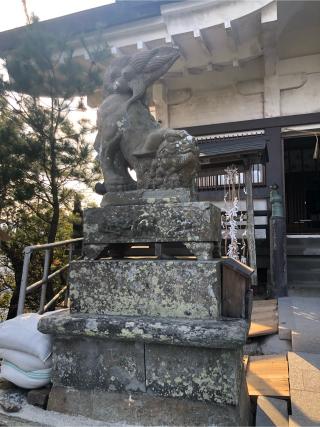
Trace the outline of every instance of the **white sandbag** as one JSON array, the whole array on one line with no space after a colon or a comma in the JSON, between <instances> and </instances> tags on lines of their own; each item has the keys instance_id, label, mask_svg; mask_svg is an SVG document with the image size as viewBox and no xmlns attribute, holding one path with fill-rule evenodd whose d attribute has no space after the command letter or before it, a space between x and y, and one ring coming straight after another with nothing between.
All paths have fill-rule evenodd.
<instances>
[{"instance_id":1,"label":"white sandbag","mask_svg":"<svg viewBox=\"0 0 320 427\"><path fill-rule=\"evenodd\" d=\"M15 350L27 353L35 356L44 362L49 358L52 352L52 343L51 336L41 333L37 328L38 323L42 315L31 313L29 314L24 314L12 319L5 321L0 324L0 348L3 348Z\"/></svg>"},{"instance_id":2,"label":"white sandbag","mask_svg":"<svg viewBox=\"0 0 320 427\"><path fill-rule=\"evenodd\" d=\"M27 372L19 368L13 364L3 359L1 367L1 377L7 380L20 387L27 389L33 389L42 387L50 383L51 379L51 369L47 369L32 371Z\"/></svg>"},{"instance_id":3,"label":"white sandbag","mask_svg":"<svg viewBox=\"0 0 320 427\"><path fill-rule=\"evenodd\" d=\"M4 359L12 363L20 368L25 371L33 371L38 370L47 369L52 367L52 357L50 357L44 362L37 357L33 355L19 351L15 350L7 349L0 348L0 358Z\"/></svg>"}]
</instances>

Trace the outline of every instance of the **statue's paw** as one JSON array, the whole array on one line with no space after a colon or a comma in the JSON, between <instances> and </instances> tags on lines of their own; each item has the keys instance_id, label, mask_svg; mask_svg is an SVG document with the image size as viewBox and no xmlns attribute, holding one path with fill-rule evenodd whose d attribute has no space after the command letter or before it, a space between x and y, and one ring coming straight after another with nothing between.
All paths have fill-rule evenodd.
<instances>
[{"instance_id":1,"label":"statue's paw","mask_svg":"<svg viewBox=\"0 0 320 427\"><path fill-rule=\"evenodd\" d=\"M95 192L100 195L104 195L107 191L106 190L105 184L99 182L95 184Z\"/></svg>"}]
</instances>

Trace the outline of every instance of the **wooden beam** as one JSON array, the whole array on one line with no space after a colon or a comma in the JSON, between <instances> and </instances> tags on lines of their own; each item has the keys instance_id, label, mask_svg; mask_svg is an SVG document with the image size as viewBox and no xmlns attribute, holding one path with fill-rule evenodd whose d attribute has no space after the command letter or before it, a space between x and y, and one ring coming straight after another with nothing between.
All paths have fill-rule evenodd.
<instances>
[{"instance_id":1,"label":"wooden beam","mask_svg":"<svg viewBox=\"0 0 320 427\"><path fill-rule=\"evenodd\" d=\"M195 39L196 39L204 53L208 56L212 56L212 51L211 53L210 47L207 41L204 36L203 31L199 29L195 29L193 32L193 35Z\"/></svg>"},{"instance_id":2,"label":"wooden beam","mask_svg":"<svg viewBox=\"0 0 320 427\"><path fill-rule=\"evenodd\" d=\"M137 44L137 49L140 50L149 50L149 48L146 43L142 41L138 41Z\"/></svg>"},{"instance_id":3,"label":"wooden beam","mask_svg":"<svg viewBox=\"0 0 320 427\"><path fill-rule=\"evenodd\" d=\"M238 38L232 25L230 20L228 20L224 22L224 26L226 33L229 47L231 51L233 56L232 63L234 67L238 67L239 65L238 40Z\"/></svg>"},{"instance_id":4,"label":"wooden beam","mask_svg":"<svg viewBox=\"0 0 320 427\"><path fill-rule=\"evenodd\" d=\"M184 128L192 135L195 136L235 132L240 131L262 129L269 128L297 126L301 125L320 124L320 112L316 113L312 113L296 115L282 116L250 120L203 125Z\"/></svg>"},{"instance_id":5,"label":"wooden beam","mask_svg":"<svg viewBox=\"0 0 320 427\"><path fill-rule=\"evenodd\" d=\"M178 48L181 56L185 62L186 60L187 62L187 55L185 50L182 46L181 44L177 39L177 37L173 36L171 38L173 46Z\"/></svg>"}]
</instances>

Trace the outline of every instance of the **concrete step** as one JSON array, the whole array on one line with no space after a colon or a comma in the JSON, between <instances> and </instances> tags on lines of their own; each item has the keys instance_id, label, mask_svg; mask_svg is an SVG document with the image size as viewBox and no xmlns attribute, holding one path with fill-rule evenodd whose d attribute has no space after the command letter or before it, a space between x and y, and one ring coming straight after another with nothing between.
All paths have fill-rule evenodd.
<instances>
[{"instance_id":1,"label":"concrete step","mask_svg":"<svg viewBox=\"0 0 320 427\"><path fill-rule=\"evenodd\" d=\"M300 284L305 284L309 287L313 287L320 286L320 257L310 256L288 256L287 261L288 283L289 286L300 286Z\"/></svg>"},{"instance_id":2,"label":"concrete step","mask_svg":"<svg viewBox=\"0 0 320 427\"><path fill-rule=\"evenodd\" d=\"M257 400L256 425L256 427L272 426L283 427L288 426L288 408L286 400L278 399L270 397L263 396L259 396Z\"/></svg>"},{"instance_id":3,"label":"concrete step","mask_svg":"<svg viewBox=\"0 0 320 427\"><path fill-rule=\"evenodd\" d=\"M318 269L320 272L320 256L288 256L288 263L291 267L302 268L309 268Z\"/></svg>"},{"instance_id":4,"label":"concrete step","mask_svg":"<svg viewBox=\"0 0 320 427\"><path fill-rule=\"evenodd\" d=\"M316 235L311 236L292 236L287 239L287 266L288 288L291 289L298 290L303 288L307 292L308 289L313 290L319 289L320 293L320 236Z\"/></svg>"},{"instance_id":5,"label":"concrete step","mask_svg":"<svg viewBox=\"0 0 320 427\"><path fill-rule=\"evenodd\" d=\"M289 297L283 297L278 299L278 314L279 318L278 329L279 340L286 340L291 341L291 332L293 328L292 303L292 299Z\"/></svg>"},{"instance_id":6,"label":"concrete step","mask_svg":"<svg viewBox=\"0 0 320 427\"><path fill-rule=\"evenodd\" d=\"M287 251L289 255L318 255L320 254L320 236L316 235L311 236L299 237L287 237Z\"/></svg>"}]
</instances>

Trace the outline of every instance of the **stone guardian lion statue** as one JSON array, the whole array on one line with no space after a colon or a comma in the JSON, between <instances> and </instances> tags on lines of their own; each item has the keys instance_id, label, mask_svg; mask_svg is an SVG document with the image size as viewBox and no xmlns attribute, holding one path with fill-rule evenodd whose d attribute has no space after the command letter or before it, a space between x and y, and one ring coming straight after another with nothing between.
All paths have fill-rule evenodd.
<instances>
[{"instance_id":1,"label":"stone guardian lion statue","mask_svg":"<svg viewBox=\"0 0 320 427\"><path fill-rule=\"evenodd\" d=\"M96 191L101 194L108 192L119 192L131 190L138 188L173 188L190 186L199 165L198 152L192 137L183 131L161 128L150 112L146 102L146 89L167 72L179 56L179 52L173 47L160 47L149 51L138 52L132 56L125 56L114 59L108 68L105 76L104 87L106 98L98 109L97 124L98 131L94 146L97 151L105 183L96 185ZM137 183L133 180L128 172L128 168L136 170L137 174Z\"/></svg>"}]
</instances>

